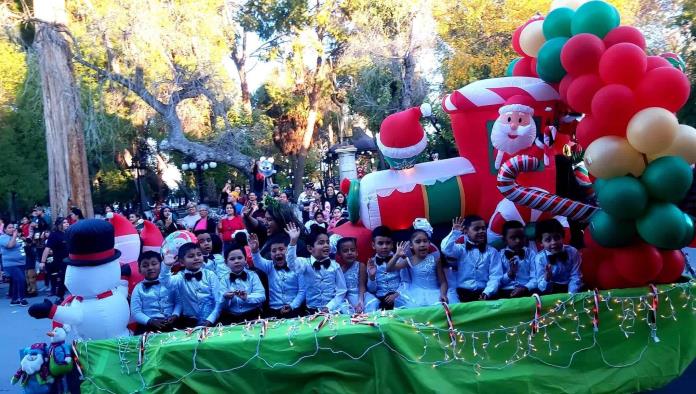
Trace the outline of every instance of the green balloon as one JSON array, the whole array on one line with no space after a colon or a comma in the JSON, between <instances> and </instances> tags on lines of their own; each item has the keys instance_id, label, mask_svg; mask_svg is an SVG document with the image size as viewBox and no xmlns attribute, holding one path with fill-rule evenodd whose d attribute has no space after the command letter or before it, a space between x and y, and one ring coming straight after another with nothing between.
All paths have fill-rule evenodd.
<instances>
[{"instance_id":1,"label":"green balloon","mask_svg":"<svg viewBox=\"0 0 696 394\"><path fill-rule=\"evenodd\" d=\"M694 239L696 235L696 229L694 226L694 222L692 217L688 214L684 214L684 220L683 224L685 227L685 235L679 243L679 249L689 246Z\"/></svg>"},{"instance_id":2,"label":"green balloon","mask_svg":"<svg viewBox=\"0 0 696 394\"><path fill-rule=\"evenodd\" d=\"M645 187L649 196L654 199L676 203L683 200L690 188L693 180L693 173L691 167L685 160L678 156L665 156L654 161L649 164L642 175L641 180Z\"/></svg>"},{"instance_id":3,"label":"green balloon","mask_svg":"<svg viewBox=\"0 0 696 394\"><path fill-rule=\"evenodd\" d=\"M642 239L656 247L664 249L679 249L684 240L687 236L688 227L682 211L675 204L660 202L653 202L648 207L645 214L636 221L638 232Z\"/></svg>"},{"instance_id":4,"label":"green balloon","mask_svg":"<svg viewBox=\"0 0 696 394\"><path fill-rule=\"evenodd\" d=\"M593 239L602 246L607 247L618 247L625 246L631 243L636 235L636 229L634 221L621 219L615 217L603 211L599 211L592 216L590 224L590 231Z\"/></svg>"},{"instance_id":5,"label":"green balloon","mask_svg":"<svg viewBox=\"0 0 696 394\"><path fill-rule=\"evenodd\" d=\"M537 58L537 72L540 78L547 82L552 83L560 82L567 72L562 66L560 58L561 51L568 38L562 37L557 37L545 42L539 51Z\"/></svg>"},{"instance_id":6,"label":"green balloon","mask_svg":"<svg viewBox=\"0 0 696 394\"><path fill-rule=\"evenodd\" d=\"M620 25L620 16L615 7L603 1L589 1L581 6L576 10L571 23L571 31L572 35L577 35L583 33L590 33L602 38L610 31Z\"/></svg>"},{"instance_id":7,"label":"green balloon","mask_svg":"<svg viewBox=\"0 0 696 394\"><path fill-rule=\"evenodd\" d=\"M575 11L567 7L559 7L549 13L544 20L543 25L543 31L544 35L547 40L558 37L571 37L571 24Z\"/></svg>"},{"instance_id":8,"label":"green balloon","mask_svg":"<svg viewBox=\"0 0 696 394\"><path fill-rule=\"evenodd\" d=\"M593 184L593 189L598 196L600 192L600 191L606 183L606 180L601 178L596 178Z\"/></svg>"},{"instance_id":9,"label":"green balloon","mask_svg":"<svg viewBox=\"0 0 696 394\"><path fill-rule=\"evenodd\" d=\"M627 176L617 177L605 181L598 196L598 202L600 207L609 214L617 218L624 219L635 219L643 215L648 202L647 192L640 181L633 177Z\"/></svg>"},{"instance_id":10,"label":"green balloon","mask_svg":"<svg viewBox=\"0 0 696 394\"><path fill-rule=\"evenodd\" d=\"M522 59L519 57L514 59L513 59L508 66L506 70L505 75L509 77L512 76L513 76L513 72L515 65Z\"/></svg>"}]
</instances>

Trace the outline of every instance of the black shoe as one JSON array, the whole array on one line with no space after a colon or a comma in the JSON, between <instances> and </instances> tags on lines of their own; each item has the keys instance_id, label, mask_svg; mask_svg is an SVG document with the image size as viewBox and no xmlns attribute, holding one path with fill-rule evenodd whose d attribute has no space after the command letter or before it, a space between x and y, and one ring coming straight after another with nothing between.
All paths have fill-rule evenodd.
<instances>
[{"instance_id":1,"label":"black shoe","mask_svg":"<svg viewBox=\"0 0 696 394\"><path fill-rule=\"evenodd\" d=\"M23 299L19 301L19 305L23 307L27 307L29 305L27 301L28 300Z\"/></svg>"},{"instance_id":2,"label":"black shoe","mask_svg":"<svg viewBox=\"0 0 696 394\"><path fill-rule=\"evenodd\" d=\"M10 303L11 306L16 306L20 305L20 301L18 300L12 300Z\"/></svg>"}]
</instances>

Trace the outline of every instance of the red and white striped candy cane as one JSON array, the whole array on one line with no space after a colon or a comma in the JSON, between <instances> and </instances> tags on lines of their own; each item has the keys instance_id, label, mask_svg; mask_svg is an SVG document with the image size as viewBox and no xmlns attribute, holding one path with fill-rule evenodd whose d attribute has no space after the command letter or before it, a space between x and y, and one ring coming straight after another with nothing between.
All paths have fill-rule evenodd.
<instances>
[{"instance_id":1,"label":"red and white striped candy cane","mask_svg":"<svg viewBox=\"0 0 696 394\"><path fill-rule=\"evenodd\" d=\"M517 204L541 211L546 212L580 221L587 221L599 208L594 206L575 201L552 194L516 184L516 179L520 172L526 172L535 170L539 165L539 160L531 156L523 155L513 157L503 163L498 172L497 179L497 187L504 197Z\"/></svg>"}]
</instances>

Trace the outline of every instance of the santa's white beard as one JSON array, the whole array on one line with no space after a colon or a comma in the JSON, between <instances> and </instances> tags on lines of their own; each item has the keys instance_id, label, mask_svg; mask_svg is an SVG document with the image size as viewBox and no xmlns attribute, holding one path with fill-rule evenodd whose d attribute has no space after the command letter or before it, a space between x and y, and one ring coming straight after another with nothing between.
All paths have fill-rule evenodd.
<instances>
[{"instance_id":1,"label":"santa's white beard","mask_svg":"<svg viewBox=\"0 0 696 394\"><path fill-rule=\"evenodd\" d=\"M41 368L43 361L42 357L38 356L34 356L26 355L21 361L21 369L25 372L30 375L37 373Z\"/></svg>"},{"instance_id":2,"label":"santa's white beard","mask_svg":"<svg viewBox=\"0 0 696 394\"><path fill-rule=\"evenodd\" d=\"M496 121L493 125L491 135L491 142L494 147L500 151L510 154L514 154L533 145L536 137L536 126L534 122L530 122L529 126L519 126L514 132L508 124ZM509 136L516 136L516 138L512 138Z\"/></svg>"}]
</instances>

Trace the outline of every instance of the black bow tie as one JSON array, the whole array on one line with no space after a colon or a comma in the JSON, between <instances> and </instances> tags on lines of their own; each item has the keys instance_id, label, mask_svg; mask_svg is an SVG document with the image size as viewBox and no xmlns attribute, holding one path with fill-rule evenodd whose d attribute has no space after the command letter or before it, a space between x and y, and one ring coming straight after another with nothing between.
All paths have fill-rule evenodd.
<instances>
[{"instance_id":1,"label":"black bow tie","mask_svg":"<svg viewBox=\"0 0 696 394\"><path fill-rule=\"evenodd\" d=\"M547 260L549 264L555 264L559 262L562 262L567 261L568 257L569 257L567 251L563 251L552 255L547 255Z\"/></svg>"},{"instance_id":2,"label":"black bow tie","mask_svg":"<svg viewBox=\"0 0 696 394\"><path fill-rule=\"evenodd\" d=\"M146 289L148 289L155 285L161 284L159 280L154 280L152 281L143 281L143 287Z\"/></svg>"},{"instance_id":3,"label":"black bow tie","mask_svg":"<svg viewBox=\"0 0 696 394\"><path fill-rule=\"evenodd\" d=\"M282 270L287 271L285 272L290 272L290 270L286 263L282 266L274 265L274 267L277 271Z\"/></svg>"},{"instance_id":4,"label":"black bow tie","mask_svg":"<svg viewBox=\"0 0 696 394\"><path fill-rule=\"evenodd\" d=\"M375 261L376 265L381 265L385 263L387 263L391 260L391 256L384 258L379 256L375 256Z\"/></svg>"},{"instance_id":5,"label":"black bow tie","mask_svg":"<svg viewBox=\"0 0 696 394\"><path fill-rule=\"evenodd\" d=\"M327 258L319 262L318 260L313 263L313 268L316 270L320 270L321 266L323 265L325 269L328 269L330 265L331 261L329 258Z\"/></svg>"},{"instance_id":6,"label":"black bow tie","mask_svg":"<svg viewBox=\"0 0 696 394\"><path fill-rule=\"evenodd\" d=\"M185 280L189 281L194 278L198 281L201 281L203 275L201 270L197 271L199 272L193 273L189 272L185 272L184 276Z\"/></svg>"},{"instance_id":7,"label":"black bow tie","mask_svg":"<svg viewBox=\"0 0 696 394\"><path fill-rule=\"evenodd\" d=\"M475 250L473 249L477 249L481 252L479 253L484 253L486 250L486 244L477 245L469 241L466 241L465 245L465 249L468 251Z\"/></svg>"},{"instance_id":8,"label":"black bow tie","mask_svg":"<svg viewBox=\"0 0 696 394\"><path fill-rule=\"evenodd\" d=\"M507 248L504 252L506 258L509 260L513 259L516 255L520 259L524 259L525 257L525 251L526 250L522 249L521 250L516 252L512 250L508 249Z\"/></svg>"},{"instance_id":9,"label":"black bow tie","mask_svg":"<svg viewBox=\"0 0 696 394\"><path fill-rule=\"evenodd\" d=\"M248 277L247 273L244 271L239 272L241 273L233 273L235 272L230 273L230 282L233 282L237 280L237 279L241 279L242 281L246 281Z\"/></svg>"}]
</instances>

